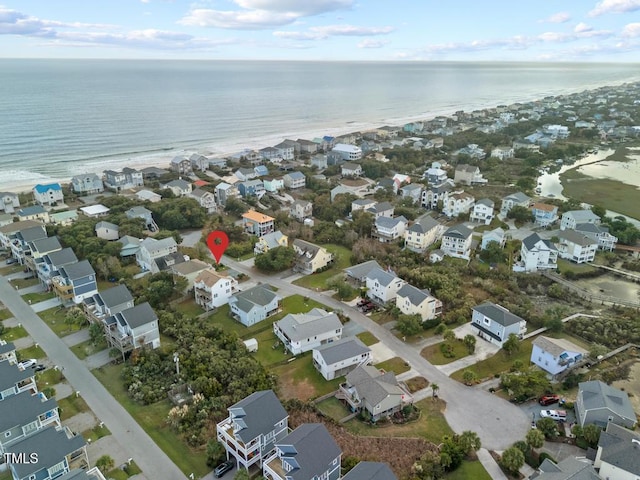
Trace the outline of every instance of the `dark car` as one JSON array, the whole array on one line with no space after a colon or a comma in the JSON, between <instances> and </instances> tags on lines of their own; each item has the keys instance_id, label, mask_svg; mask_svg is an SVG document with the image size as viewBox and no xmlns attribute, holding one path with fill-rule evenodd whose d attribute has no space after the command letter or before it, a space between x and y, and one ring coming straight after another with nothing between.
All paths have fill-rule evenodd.
<instances>
[{"instance_id":1,"label":"dark car","mask_svg":"<svg viewBox=\"0 0 640 480\"><path fill-rule=\"evenodd\" d=\"M215 477L218 478L222 477L224 474L228 472L234 468L234 462L231 460L227 460L215 468L214 473Z\"/></svg>"},{"instance_id":2,"label":"dark car","mask_svg":"<svg viewBox=\"0 0 640 480\"><path fill-rule=\"evenodd\" d=\"M561 400L560 399L558 395L545 395L539 399L539 404L542 406L547 406L552 404L557 403Z\"/></svg>"},{"instance_id":3,"label":"dark car","mask_svg":"<svg viewBox=\"0 0 640 480\"><path fill-rule=\"evenodd\" d=\"M41 364L35 365L37 366L31 367L35 369L35 371L42 371L46 369L46 366Z\"/></svg>"}]
</instances>

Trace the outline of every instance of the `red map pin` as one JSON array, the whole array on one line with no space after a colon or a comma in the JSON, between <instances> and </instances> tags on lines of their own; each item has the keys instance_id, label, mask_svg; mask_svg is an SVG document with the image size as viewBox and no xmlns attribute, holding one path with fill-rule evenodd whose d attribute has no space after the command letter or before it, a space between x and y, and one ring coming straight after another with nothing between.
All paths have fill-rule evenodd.
<instances>
[{"instance_id":1,"label":"red map pin","mask_svg":"<svg viewBox=\"0 0 640 480\"><path fill-rule=\"evenodd\" d=\"M220 263L220 260L224 253L227 247L229 242L229 238L225 232L216 230L210 233L207 238L207 244L209 248L217 263Z\"/></svg>"}]
</instances>

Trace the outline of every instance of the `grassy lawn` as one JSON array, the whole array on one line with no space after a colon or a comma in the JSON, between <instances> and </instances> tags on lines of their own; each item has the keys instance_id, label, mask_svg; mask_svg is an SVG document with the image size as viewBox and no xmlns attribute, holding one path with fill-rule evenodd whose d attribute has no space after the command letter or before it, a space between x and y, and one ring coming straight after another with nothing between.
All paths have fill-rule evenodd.
<instances>
[{"instance_id":1,"label":"grassy lawn","mask_svg":"<svg viewBox=\"0 0 640 480\"><path fill-rule=\"evenodd\" d=\"M375 365L378 369L383 369L386 371L391 371L398 375L410 370L410 367L405 360L399 357L394 357Z\"/></svg>"},{"instance_id":2,"label":"grassy lawn","mask_svg":"<svg viewBox=\"0 0 640 480\"><path fill-rule=\"evenodd\" d=\"M442 365L447 364L464 357L468 356L469 352L464 344L461 340L454 340L450 342L441 342L424 348L421 353L421 356L434 365ZM449 343L453 349L452 352L454 356L450 358L444 356L440 347L446 343Z\"/></svg>"},{"instance_id":3,"label":"grassy lawn","mask_svg":"<svg viewBox=\"0 0 640 480\"><path fill-rule=\"evenodd\" d=\"M448 424L443 414L445 407L445 402L439 399L428 398L414 404L421 412L420 418L413 422L402 425L396 425L394 424L383 427L374 426L364 423L356 418L349 421L344 424L347 429L356 435L367 436L410 437L422 438L439 445L443 436L454 434L451 428Z\"/></svg>"},{"instance_id":4,"label":"grassy lawn","mask_svg":"<svg viewBox=\"0 0 640 480\"><path fill-rule=\"evenodd\" d=\"M185 474L194 473L197 478L203 476L211 470L206 464L206 456L204 451L199 451L189 448L182 440L165 422L168 412L172 406L167 399L152 405L142 405L135 402L129 397L120 376L123 365L110 365L92 371L96 377L133 417L158 445Z\"/></svg>"},{"instance_id":5,"label":"grassy lawn","mask_svg":"<svg viewBox=\"0 0 640 480\"><path fill-rule=\"evenodd\" d=\"M557 263L560 273L571 272L578 274L599 270L598 268L587 264L577 264L569 261L565 259L558 258Z\"/></svg>"},{"instance_id":6,"label":"grassy lawn","mask_svg":"<svg viewBox=\"0 0 640 480\"><path fill-rule=\"evenodd\" d=\"M532 348L532 338L520 342L520 351L509 356L501 349L493 356L485 360L479 362L468 368L477 374L479 380L483 380L504 372L509 370L513 363L517 360L522 361L525 366L530 364L530 360ZM462 383L462 378L465 368L453 373L450 377Z\"/></svg>"},{"instance_id":7,"label":"grassy lawn","mask_svg":"<svg viewBox=\"0 0 640 480\"><path fill-rule=\"evenodd\" d=\"M19 271L23 270L23 266L14 264L14 265L7 266L3 266L0 270L0 275L4 276L19 272Z\"/></svg>"},{"instance_id":8,"label":"grassy lawn","mask_svg":"<svg viewBox=\"0 0 640 480\"><path fill-rule=\"evenodd\" d=\"M325 415L337 421L338 421L347 416L351 413L347 407L339 400L334 397L331 397L316 404L316 407Z\"/></svg>"},{"instance_id":9,"label":"grassy lawn","mask_svg":"<svg viewBox=\"0 0 640 480\"><path fill-rule=\"evenodd\" d=\"M13 317L13 315L11 311L7 308L4 308L0 310L0 321L5 320L9 318Z\"/></svg>"},{"instance_id":10,"label":"grassy lawn","mask_svg":"<svg viewBox=\"0 0 640 480\"><path fill-rule=\"evenodd\" d=\"M87 340L76 345L69 348L78 358L82 360L89 356L99 352L107 348L106 340L102 337L101 341L96 344L92 344L91 340Z\"/></svg>"},{"instance_id":11,"label":"grassy lawn","mask_svg":"<svg viewBox=\"0 0 640 480\"><path fill-rule=\"evenodd\" d=\"M75 393L71 395L58 401L60 412L60 417L62 421L66 420L72 417L77 414L90 411L89 407L81 396L76 396Z\"/></svg>"},{"instance_id":12,"label":"grassy lawn","mask_svg":"<svg viewBox=\"0 0 640 480\"><path fill-rule=\"evenodd\" d=\"M452 472L446 474L444 478L447 480L465 480L469 479L480 480L491 480L491 476L487 472L482 465L480 461L470 461L464 460L459 468Z\"/></svg>"},{"instance_id":13,"label":"grassy lawn","mask_svg":"<svg viewBox=\"0 0 640 480\"><path fill-rule=\"evenodd\" d=\"M141 469L132 461L130 465L127 465L124 469L116 468L107 473L106 478L117 480L125 480L135 475L142 473Z\"/></svg>"},{"instance_id":14,"label":"grassy lawn","mask_svg":"<svg viewBox=\"0 0 640 480\"><path fill-rule=\"evenodd\" d=\"M300 355L289 363L271 368L271 372L277 374L281 398L297 398L304 401L313 399L336 390L343 377L329 381L325 380L313 365L311 352L307 352L306 354Z\"/></svg>"},{"instance_id":15,"label":"grassy lawn","mask_svg":"<svg viewBox=\"0 0 640 480\"><path fill-rule=\"evenodd\" d=\"M176 310L180 312L184 315L188 317L196 317L206 312L200 306L195 303L195 299L191 298L190 299L174 305Z\"/></svg>"},{"instance_id":16,"label":"grassy lawn","mask_svg":"<svg viewBox=\"0 0 640 480\"><path fill-rule=\"evenodd\" d=\"M24 279L20 278L18 279L13 279L9 282L11 285L20 289L32 286L39 284L39 282L38 278L32 278Z\"/></svg>"},{"instance_id":17,"label":"grassy lawn","mask_svg":"<svg viewBox=\"0 0 640 480\"><path fill-rule=\"evenodd\" d=\"M0 337L2 339L9 342L13 341L17 339L27 337L28 335L27 331L21 326L12 327L6 328L4 332Z\"/></svg>"},{"instance_id":18,"label":"grassy lawn","mask_svg":"<svg viewBox=\"0 0 640 480\"><path fill-rule=\"evenodd\" d=\"M272 328L256 334L255 337L258 342L258 351L254 353L257 359L263 366L268 367L278 364L285 361L291 357L284 353L284 348L279 340L274 334Z\"/></svg>"},{"instance_id":19,"label":"grassy lawn","mask_svg":"<svg viewBox=\"0 0 640 480\"><path fill-rule=\"evenodd\" d=\"M379 312L372 313L370 316L371 320L372 320L381 325L395 320L395 318L390 314L383 311L379 311Z\"/></svg>"},{"instance_id":20,"label":"grassy lawn","mask_svg":"<svg viewBox=\"0 0 640 480\"><path fill-rule=\"evenodd\" d=\"M379 340L370 332L366 331L360 333L356 335L366 346L370 346L375 344L379 342Z\"/></svg>"},{"instance_id":21,"label":"grassy lawn","mask_svg":"<svg viewBox=\"0 0 640 480\"><path fill-rule=\"evenodd\" d=\"M101 426L97 425L91 429L87 430L82 433L83 438L88 441L94 442L101 438L112 434L105 425Z\"/></svg>"},{"instance_id":22,"label":"grassy lawn","mask_svg":"<svg viewBox=\"0 0 640 480\"><path fill-rule=\"evenodd\" d=\"M56 293L52 292L43 292L29 293L22 296L23 300L27 302L31 301L33 304L37 303L54 298Z\"/></svg>"},{"instance_id":23,"label":"grassy lawn","mask_svg":"<svg viewBox=\"0 0 640 480\"><path fill-rule=\"evenodd\" d=\"M42 320L46 323L53 332L60 337L62 337L78 331L86 325L81 326L74 324L69 324L65 323L65 318L67 311L64 307L54 307L52 308L38 313L38 314Z\"/></svg>"},{"instance_id":24,"label":"grassy lawn","mask_svg":"<svg viewBox=\"0 0 640 480\"><path fill-rule=\"evenodd\" d=\"M342 273L342 270L350 266L351 266L351 250L345 247L337 245L330 244L328 245L323 245L326 249L334 255L334 262L331 268L323 272L305 276L293 282L293 284L307 288L322 291L327 290L327 281L334 276Z\"/></svg>"},{"instance_id":25,"label":"grassy lawn","mask_svg":"<svg viewBox=\"0 0 640 480\"><path fill-rule=\"evenodd\" d=\"M47 387L56 385L60 383L64 380L64 376L60 370L56 370L53 368L49 368L49 369L36 373L36 383L39 390L41 390Z\"/></svg>"},{"instance_id":26,"label":"grassy lawn","mask_svg":"<svg viewBox=\"0 0 640 480\"><path fill-rule=\"evenodd\" d=\"M414 393L427 387L429 384L428 380L421 376L417 376L409 379L405 382L408 388L410 393Z\"/></svg>"},{"instance_id":27,"label":"grassy lawn","mask_svg":"<svg viewBox=\"0 0 640 480\"><path fill-rule=\"evenodd\" d=\"M46 357L46 354L42 348L35 345L31 346L17 351L18 358L21 359L31 359L29 358L40 359Z\"/></svg>"}]
</instances>

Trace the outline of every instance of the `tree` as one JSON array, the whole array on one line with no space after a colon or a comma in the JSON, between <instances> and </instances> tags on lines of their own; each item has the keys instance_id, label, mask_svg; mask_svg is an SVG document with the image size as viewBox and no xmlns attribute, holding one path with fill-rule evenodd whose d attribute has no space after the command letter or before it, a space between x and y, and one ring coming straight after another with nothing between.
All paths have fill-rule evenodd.
<instances>
[{"instance_id":1,"label":"tree","mask_svg":"<svg viewBox=\"0 0 640 480\"><path fill-rule=\"evenodd\" d=\"M97 459L94 465L104 474L113 469L115 464L114 459L108 455L103 455Z\"/></svg>"},{"instance_id":2,"label":"tree","mask_svg":"<svg viewBox=\"0 0 640 480\"><path fill-rule=\"evenodd\" d=\"M583 436L585 440L591 447L595 447L597 445L600 435L602 429L594 424L588 424L583 427Z\"/></svg>"},{"instance_id":3,"label":"tree","mask_svg":"<svg viewBox=\"0 0 640 480\"><path fill-rule=\"evenodd\" d=\"M225 209L224 207L225 212L238 217L242 215L247 209L244 203L240 200L232 197L227 199L225 203Z\"/></svg>"},{"instance_id":4,"label":"tree","mask_svg":"<svg viewBox=\"0 0 640 480\"><path fill-rule=\"evenodd\" d=\"M466 369L463 373L463 380L464 384L468 386L472 385L477 382L478 378L477 374L472 370L468 369Z\"/></svg>"},{"instance_id":5,"label":"tree","mask_svg":"<svg viewBox=\"0 0 640 480\"><path fill-rule=\"evenodd\" d=\"M546 418L542 418L536 422L536 428L542 432L546 438L552 439L558 437L558 428L556 422L552 419L548 417L544 417Z\"/></svg>"},{"instance_id":6,"label":"tree","mask_svg":"<svg viewBox=\"0 0 640 480\"><path fill-rule=\"evenodd\" d=\"M543 446L545 440L545 436L542 432L537 429L532 429L527 432L526 437L526 441L529 446L533 449L539 448Z\"/></svg>"},{"instance_id":7,"label":"tree","mask_svg":"<svg viewBox=\"0 0 640 480\"><path fill-rule=\"evenodd\" d=\"M532 212L527 208L523 206L517 205L511 208L507 214L507 218L513 219L517 222L522 223L532 222L534 219Z\"/></svg>"},{"instance_id":8,"label":"tree","mask_svg":"<svg viewBox=\"0 0 640 480\"><path fill-rule=\"evenodd\" d=\"M222 444L215 439L212 439L208 441L206 448L206 462L208 466L212 468L216 466L225 459L226 451Z\"/></svg>"},{"instance_id":9,"label":"tree","mask_svg":"<svg viewBox=\"0 0 640 480\"><path fill-rule=\"evenodd\" d=\"M396 326L397 330L401 332L404 336L410 336L415 335L421 331L422 331L422 325L421 316L417 314L413 315L401 314L398 319Z\"/></svg>"},{"instance_id":10,"label":"tree","mask_svg":"<svg viewBox=\"0 0 640 480\"><path fill-rule=\"evenodd\" d=\"M480 257L484 262L489 263L501 263L505 262L507 257L505 252L498 242L492 240L480 253Z\"/></svg>"},{"instance_id":11,"label":"tree","mask_svg":"<svg viewBox=\"0 0 640 480\"><path fill-rule=\"evenodd\" d=\"M523 452L519 449L515 447L511 447L503 452L500 463L503 468L510 472L514 474L518 473L520 468L524 465L525 458Z\"/></svg>"},{"instance_id":12,"label":"tree","mask_svg":"<svg viewBox=\"0 0 640 480\"><path fill-rule=\"evenodd\" d=\"M450 329L446 329L442 334L445 341L451 341L455 340L455 333Z\"/></svg>"},{"instance_id":13,"label":"tree","mask_svg":"<svg viewBox=\"0 0 640 480\"><path fill-rule=\"evenodd\" d=\"M514 353L517 353L520 349L520 342L516 334L512 333L508 335L508 339L504 343L502 348L506 352L509 357Z\"/></svg>"},{"instance_id":14,"label":"tree","mask_svg":"<svg viewBox=\"0 0 640 480\"><path fill-rule=\"evenodd\" d=\"M265 253L260 254L255 257L254 263L257 268L264 271L275 272L279 272L290 268L294 265L297 255L294 249L291 247L280 246L269 250Z\"/></svg>"},{"instance_id":15,"label":"tree","mask_svg":"<svg viewBox=\"0 0 640 480\"><path fill-rule=\"evenodd\" d=\"M65 324L80 326L87 320L82 310L78 307L73 307L66 312L65 319Z\"/></svg>"},{"instance_id":16,"label":"tree","mask_svg":"<svg viewBox=\"0 0 640 480\"><path fill-rule=\"evenodd\" d=\"M438 392L440 388L438 384L437 383L433 383L431 384L432 392L432 398L437 398L438 396Z\"/></svg>"},{"instance_id":17,"label":"tree","mask_svg":"<svg viewBox=\"0 0 640 480\"><path fill-rule=\"evenodd\" d=\"M104 337L104 331L102 326L98 323L92 323L89 328L90 339L91 343L95 345L99 343Z\"/></svg>"},{"instance_id":18,"label":"tree","mask_svg":"<svg viewBox=\"0 0 640 480\"><path fill-rule=\"evenodd\" d=\"M475 336L471 334L467 334L463 339L463 342L467 348L468 351L470 355L474 353L475 352L476 344L477 341Z\"/></svg>"},{"instance_id":19,"label":"tree","mask_svg":"<svg viewBox=\"0 0 640 480\"><path fill-rule=\"evenodd\" d=\"M472 431L463 431L458 438L458 443L465 456L468 455L472 452L475 452L481 448L481 441L477 433Z\"/></svg>"}]
</instances>

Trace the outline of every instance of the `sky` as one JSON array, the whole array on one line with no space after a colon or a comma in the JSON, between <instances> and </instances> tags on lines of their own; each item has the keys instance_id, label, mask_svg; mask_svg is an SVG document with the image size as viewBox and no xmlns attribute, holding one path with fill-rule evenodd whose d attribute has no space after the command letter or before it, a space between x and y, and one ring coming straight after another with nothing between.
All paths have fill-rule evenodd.
<instances>
[{"instance_id":1,"label":"sky","mask_svg":"<svg viewBox=\"0 0 640 480\"><path fill-rule=\"evenodd\" d=\"M0 58L82 58L183 59L349 61L550 61L604 62L640 62L640 0L272 0L202 0L194 2L175 0L0 0Z\"/></svg>"}]
</instances>

